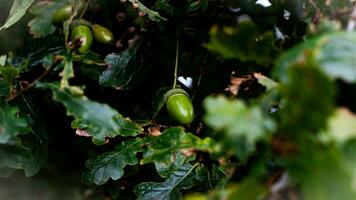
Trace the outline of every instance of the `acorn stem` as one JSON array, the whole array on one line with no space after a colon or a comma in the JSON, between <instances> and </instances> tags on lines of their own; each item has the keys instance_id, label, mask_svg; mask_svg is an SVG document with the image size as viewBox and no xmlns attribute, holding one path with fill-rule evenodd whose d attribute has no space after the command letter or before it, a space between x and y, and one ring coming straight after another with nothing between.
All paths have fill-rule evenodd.
<instances>
[{"instance_id":1,"label":"acorn stem","mask_svg":"<svg viewBox=\"0 0 356 200\"><path fill-rule=\"evenodd\" d=\"M177 88L176 87L177 77L178 65L179 49L179 42L177 37L176 46L176 56L175 63L174 76L173 89Z\"/></svg>"},{"instance_id":2,"label":"acorn stem","mask_svg":"<svg viewBox=\"0 0 356 200\"><path fill-rule=\"evenodd\" d=\"M83 19L82 18L89 6L90 2L90 0L88 0L86 3L84 8L79 17L79 19Z\"/></svg>"}]
</instances>

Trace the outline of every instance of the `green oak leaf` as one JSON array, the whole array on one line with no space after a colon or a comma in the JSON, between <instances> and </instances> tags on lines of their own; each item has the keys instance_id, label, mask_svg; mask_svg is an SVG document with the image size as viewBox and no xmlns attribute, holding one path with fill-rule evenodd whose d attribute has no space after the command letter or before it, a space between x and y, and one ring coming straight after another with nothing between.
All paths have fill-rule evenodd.
<instances>
[{"instance_id":1,"label":"green oak leaf","mask_svg":"<svg viewBox=\"0 0 356 200\"><path fill-rule=\"evenodd\" d=\"M105 62L100 58L100 55L93 52L89 50L85 54L81 55L73 55L73 61L76 63L80 63L79 67L81 74L97 82L100 76L105 69L104 64L105 66Z\"/></svg>"},{"instance_id":2,"label":"green oak leaf","mask_svg":"<svg viewBox=\"0 0 356 200\"><path fill-rule=\"evenodd\" d=\"M276 66L274 70L274 76L279 78L281 80L286 80L288 77L286 73L289 67L293 66L293 63L297 63L301 60L312 59L312 62L318 64L318 68L328 76L333 79L340 79L349 83L356 83L356 48L354 44L356 41L356 32L331 32L333 33L328 33L308 39L304 42L299 44L282 54L280 58L276 62ZM310 54L315 55L311 58L307 58Z\"/></svg>"},{"instance_id":3,"label":"green oak leaf","mask_svg":"<svg viewBox=\"0 0 356 200\"><path fill-rule=\"evenodd\" d=\"M9 28L22 18L26 13L27 9L31 6L34 1L35 0L14 0L13 4L8 17L5 23L0 28L0 30Z\"/></svg>"},{"instance_id":4,"label":"green oak leaf","mask_svg":"<svg viewBox=\"0 0 356 200\"><path fill-rule=\"evenodd\" d=\"M166 93L172 88L168 87L165 87L161 88L157 91L153 100L152 101L152 107L151 111L153 118L157 116L157 115L163 107L165 105L166 101Z\"/></svg>"},{"instance_id":5,"label":"green oak leaf","mask_svg":"<svg viewBox=\"0 0 356 200\"><path fill-rule=\"evenodd\" d=\"M9 93L9 86L6 82L5 80L1 80L0 78L0 100L2 97L6 97Z\"/></svg>"},{"instance_id":6,"label":"green oak leaf","mask_svg":"<svg viewBox=\"0 0 356 200\"><path fill-rule=\"evenodd\" d=\"M1 144L0 147L0 168L4 170L6 169L7 173L3 175L5 175L5 176L10 174L11 173L11 169L22 169L24 168L24 164L27 163L31 162L32 158L29 149L21 145L22 144L16 145L7 145Z\"/></svg>"},{"instance_id":7,"label":"green oak leaf","mask_svg":"<svg viewBox=\"0 0 356 200\"><path fill-rule=\"evenodd\" d=\"M188 156L183 153L179 152L176 152L171 154L171 159L168 163L168 159L167 161L160 161L158 160L154 162L155 168L158 174L163 178L167 178L183 164L189 160L190 159L195 159L195 157L191 156L192 157L188 159L187 157Z\"/></svg>"},{"instance_id":8,"label":"green oak leaf","mask_svg":"<svg viewBox=\"0 0 356 200\"><path fill-rule=\"evenodd\" d=\"M138 58L137 52L142 43L143 39L141 37L131 45L128 49L124 51L119 54L110 54L105 58L105 62L109 65L107 69L102 73L99 79L99 85L123 89L127 89L131 88L134 83L135 79L137 78L137 74L141 71L143 67L142 62Z\"/></svg>"},{"instance_id":9,"label":"green oak leaf","mask_svg":"<svg viewBox=\"0 0 356 200\"><path fill-rule=\"evenodd\" d=\"M42 141L42 145L34 135L27 135L24 137L22 142L18 141L15 141L10 144L0 144L0 171L4 170L4 174L0 172L0 176L9 176L13 169L23 169L27 177L33 176L38 173L38 172L44 164L47 158L47 145L46 141Z\"/></svg>"},{"instance_id":10,"label":"green oak leaf","mask_svg":"<svg viewBox=\"0 0 356 200\"><path fill-rule=\"evenodd\" d=\"M206 124L216 130L224 133L226 137L226 142L228 143L232 142L235 150L239 158L245 158L247 154L254 150L255 143L261 140L267 139L276 128L275 122L269 117L265 115L260 107L256 106L249 106L240 100L230 100L223 96L219 96L215 97L207 97L204 102L204 107L206 111L204 118ZM247 151L243 153L242 151Z\"/></svg>"},{"instance_id":11,"label":"green oak leaf","mask_svg":"<svg viewBox=\"0 0 356 200\"><path fill-rule=\"evenodd\" d=\"M160 183L154 182L145 182L140 184L135 187L134 191L140 200L149 200L153 199L158 200L176 200L181 199L180 191L183 189L189 189L195 184L193 183L194 179L195 170L196 165L193 166L189 164L183 164L164 182Z\"/></svg>"},{"instance_id":12,"label":"green oak leaf","mask_svg":"<svg viewBox=\"0 0 356 200\"><path fill-rule=\"evenodd\" d=\"M54 33L57 29L53 24L52 26L52 17L56 10L68 3L68 0L57 0L53 1L50 1L38 2L31 7L30 11L35 17L29 22L30 32L34 37L35 38L41 38L45 37Z\"/></svg>"},{"instance_id":13,"label":"green oak leaf","mask_svg":"<svg viewBox=\"0 0 356 200\"><path fill-rule=\"evenodd\" d=\"M320 148L316 144L308 143L304 144L300 143L301 146L298 155L291 156L286 159L288 162L286 165L292 182L297 183L300 190L301 199L312 200L335 199L341 199L350 200L354 199L356 192L352 183L354 178L346 166L340 151L333 146L329 146L326 148Z\"/></svg>"},{"instance_id":14,"label":"green oak leaf","mask_svg":"<svg viewBox=\"0 0 356 200\"><path fill-rule=\"evenodd\" d=\"M154 9L167 14L170 16L172 16L177 12L175 7L170 4L170 0L157 0L155 4Z\"/></svg>"},{"instance_id":15,"label":"green oak leaf","mask_svg":"<svg viewBox=\"0 0 356 200\"><path fill-rule=\"evenodd\" d=\"M178 160L185 160L183 153L185 153L185 151L194 152L194 150L205 151L213 151L215 143L211 138L206 138L202 139L190 133L186 133L183 129L177 127L167 129L160 135L156 137L151 137L147 139L147 148L143 154L143 159L141 160L141 164L151 163L155 163L157 169L159 174L164 177L167 176L167 169L174 167L173 165L177 165L174 162Z\"/></svg>"},{"instance_id":16,"label":"green oak leaf","mask_svg":"<svg viewBox=\"0 0 356 200\"><path fill-rule=\"evenodd\" d=\"M60 87L63 88L69 86L69 79L70 79L74 77L73 60L72 55L69 53L65 51L64 51L60 54L63 60L62 62L64 66L63 70L61 73L62 78L60 83Z\"/></svg>"},{"instance_id":17,"label":"green oak leaf","mask_svg":"<svg viewBox=\"0 0 356 200\"><path fill-rule=\"evenodd\" d=\"M26 120L22 117L18 116L19 109L17 107L13 107L8 105L1 105L0 103L0 144L6 144L11 140L12 140L17 136L23 134L27 134L29 130L28 129L28 124Z\"/></svg>"},{"instance_id":18,"label":"green oak leaf","mask_svg":"<svg viewBox=\"0 0 356 200\"><path fill-rule=\"evenodd\" d=\"M98 156L97 158L86 161L86 167L89 169L83 173L83 179L84 183L88 184L92 184L101 185L105 183L110 179L117 180L123 176L124 172L124 167L127 165L134 165L138 163L138 159L136 156L137 152L141 152L143 146L145 142L145 138L137 138L137 139L126 141L121 144L117 146L116 150L104 153Z\"/></svg>"},{"instance_id":19,"label":"green oak leaf","mask_svg":"<svg viewBox=\"0 0 356 200\"><path fill-rule=\"evenodd\" d=\"M113 118L118 115L118 112L106 104L103 104L89 100L86 96L83 95L83 91L76 87L72 87L60 88L58 84L52 83L38 83L37 87L46 89L48 88L52 90L53 94L53 99L62 103L66 108L68 115L73 116L77 119L82 119L86 122L92 124L97 127L101 128L103 132L119 132L120 127L118 123ZM104 140L106 138L100 138Z\"/></svg>"},{"instance_id":20,"label":"green oak leaf","mask_svg":"<svg viewBox=\"0 0 356 200\"><path fill-rule=\"evenodd\" d=\"M15 103L24 114L29 125L30 130L30 134L21 137L21 144L28 149L31 155L31 161L24 163L23 167L25 172L26 177L32 176L38 173L42 166L46 163L48 155L48 146L47 129L45 129L44 122L40 113L34 99L23 94L20 98L16 99Z\"/></svg>"},{"instance_id":21,"label":"green oak leaf","mask_svg":"<svg viewBox=\"0 0 356 200\"><path fill-rule=\"evenodd\" d=\"M21 70L20 69L15 67L11 65L7 65L3 67L0 67L0 74L5 82L10 86L12 86L14 83L15 78L19 75Z\"/></svg>"},{"instance_id":22,"label":"green oak leaf","mask_svg":"<svg viewBox=\"0 0 356 200\"><path fill-rule=\"evenodd\" d=\"M102 129L102 128L86 122L85 120L79 119L75 119L72 123L72 127L81 131L85 131L91 136L94 138L113 138L119 135L125 137L132 136L136 136L143 132L143 128L128 118L125 118L119 114L114 117L114 120L119 127L118 131L116 132L108 132Z\"/></svg>"},{"instance_id":23,"label":"green oak leaf","mask_svg":"<svg viewBox=\"0 0 356 200\"><path fill-rule=\"evenodd\" d=\"M280 111L281 119L281 129L286 134L297 134L320 130L326 128L328 116L332 114L334 102L334 88L330 78L323 73L318 66L318 64L313 62L313 55L311 55L306 60L302 60L298 63L295 63L288 67L285 75L286 79L282 79L280 87L281 94L284 101L283 107Z\"/></svg>"},{"instance_id":24,"label":"green oak leaf","mask_svg":"<svg viewBox=\"0 0 356 200\"><path fill-rule=\"evenodd\" d=\"M330 117L328 120L327 127L320 135L320 139L324 142L333 142L337 144L338 145L342 145L353 139L356 139L356 115L346 108L339 108L335 110L335 111Z\"/></svg>"},{"instance_id":25,"label":"green oak leaf","mask_svg":"<svg viewBox=\"0 0 356 200\"><path fill-rule=\"evenodd\" d=\"M101 65L105 64L103 60L100 57L100 55L89 50L85 54L81 55L82 54L74 55L73 60L76 61L80 62L84 64L91 65Z\"/></svg>"},{"instance_id":26,"label":"green oak leaf","mask_svg":"<svg viewBox=\"0 0 356 200\"><path fill-rule=\"evenodd\" d=\"M263 75L259 73L254 73L254 77L258 80L258 83L266 87L266 91L268 92L274 89L278 86L278 83L268 77Z\"/></svg>"},{"instance_id":27,"label":"green oak leaf","mask_svg":"<svg viewBox=\"0 0 356 200\"><path fill-rule=\"evenodd\" d=\"M1 105L0 110L0 129L11 132L13 135L4 142L4 138L9 134L0 131L1 140L0 145L0 171L1 176L6 176L10 175L13 169L23 169L27 177L37 174L40 169L44 165L47 158L47 146L48 144L46 135L43 126L43 122L39 116L39 114L33 103L32 99L25 96L20 96L12 102L17 106L15 107L11 107L7 105ZM21 134L14 134L15 133L21 131ZM5 120L5 127L4 125L2 120ZM9 126L13 126L10 131ZM1 116L4 114L5 112L5 116Z\"/></svg>"},{"instance_id":28,"label":"green oak leaf","mask_svg":"<svg viewBox=\"0 0 356 200\"><path fill-rule=\"evenodd\" d=\"M271 64L275 53L272 46L272 42L274 41L274 37L272 32L260 32L256 26L250 21L241 22L237 28L225 27L220 30L215 26L211 29L210 34L210 42L205 46L210 50L219 54L226 58L233 58L238 59L245 62L254 62L265 66Z\"/></svg>"}]
</instances>

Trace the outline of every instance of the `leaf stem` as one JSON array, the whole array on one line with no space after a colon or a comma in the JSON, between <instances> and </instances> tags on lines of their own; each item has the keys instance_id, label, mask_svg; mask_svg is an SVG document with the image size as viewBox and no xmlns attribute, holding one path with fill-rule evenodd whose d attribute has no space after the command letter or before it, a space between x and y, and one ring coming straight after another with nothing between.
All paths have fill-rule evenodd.
<instances>
[{"instance_id":1,"label":"leaf stem","mask_svg":"<svg viewBox=\"0 0 356 200\"><path fill-rule=\"evenodd\" d=\"M83 19L82 18L89 6L90 2L90 0L88 0L86 3L85 7L81 13L79 17L79 19Z\"/></svg>"},{"instance_id":2,"label":"leaf stem","mask_svg":"<svg viewBox=\"0 0 356 200\"><path fill-rule=\"evenodd\" d=\"M179 49L179 41L177 37L176 44L176 54L175 63L174 76L173 89L175 89L176 88L177 78L178 65Z\"/></svg>"}]
</instances>

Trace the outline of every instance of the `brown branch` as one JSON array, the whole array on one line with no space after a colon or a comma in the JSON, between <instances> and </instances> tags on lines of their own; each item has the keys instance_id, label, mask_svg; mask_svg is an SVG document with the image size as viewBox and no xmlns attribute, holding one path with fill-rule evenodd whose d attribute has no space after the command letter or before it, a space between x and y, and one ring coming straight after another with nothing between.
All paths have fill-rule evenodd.
<instances>
[{"instance_id":1,"label":"brown branch","mask_svg":"<svg viewBox=\"0 0 356 200\"><path fill-rule=\"evenodd\" d=\"M14 99L30 89L35 85L35 83L41 80L50 72L51 68L46 69L38 78L37 78L30 84L26 87L22 89L18 92L13 94L6 98L6 102L12 101Z\"/></svg>"}]
</instances>

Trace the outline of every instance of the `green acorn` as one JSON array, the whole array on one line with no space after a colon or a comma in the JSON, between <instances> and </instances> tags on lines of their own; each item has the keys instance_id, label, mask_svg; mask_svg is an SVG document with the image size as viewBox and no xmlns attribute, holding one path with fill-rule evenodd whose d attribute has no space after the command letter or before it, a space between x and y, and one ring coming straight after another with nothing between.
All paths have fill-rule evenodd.
<instances>
[{"instance_id":1,"label":"green acorn","mask_svg":"<svg viewBox=\"0 0 356 200\"><path fill-rule=\"evenodd\" d=\"M166 104L168 113L171 119L177 123L181 125L185 125L189 124L193 121L194 117L194 111L193 106L189 98L189 95L184 90L180 89L170 89L166 94Z\"/></svg>"},{"instance_id":2,"label":"green acorn","mask_svg":"<svg viewBox=\"0 0 356 200\"><path fill-rule=\"evenodd\" d=\"M73 9L71 5L66 5L61 7L55 12L54 13L52 17L52 23L55 24L61 24L61 23L69 18L72 12L72 8Z\"/></svg>"},{"instance_id":3,"label":"green acorn","mask_svg":"<svg viewBox=\"0 0 356 200\"><path fill-rule=\"evenodd\" d=\"M112 32L108 29L103 26L102 26L98 24L95 24L91 26L94 36L95 40L100 43L106 44L111 43L114 39Z\"/></svg>"},{"instance_id":4,"label":"green acorn","mask_svg":"<svg viewBox=\"0 0 356 200\"><path fill-rule=\"evenodd\" d=\"M79 54L83 54L89 50L93 42L93 35L90 28L86 25L78 25L73 28L71 32L71 41L74 43L78 42L79 39L80 43L80 47L76 50Z\"/></svg>"}]
</instances>

